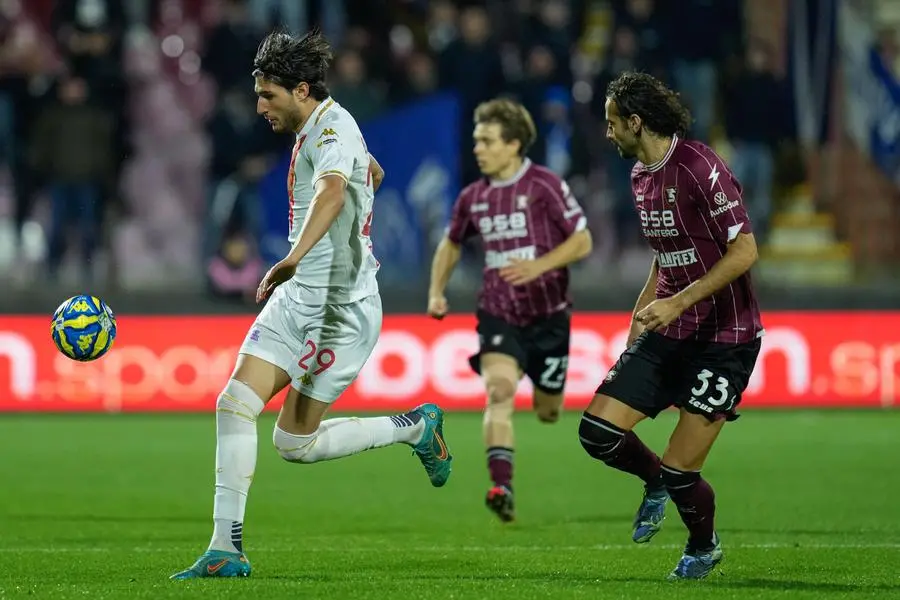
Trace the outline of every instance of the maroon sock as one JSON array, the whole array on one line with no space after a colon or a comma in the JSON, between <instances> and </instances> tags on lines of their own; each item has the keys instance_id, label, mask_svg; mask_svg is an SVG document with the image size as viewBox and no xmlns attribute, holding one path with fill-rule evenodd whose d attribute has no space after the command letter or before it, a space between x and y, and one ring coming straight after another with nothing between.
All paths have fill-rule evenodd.
<instances>
[{"instance_id":1,"label":"maroon sock","mask_svg":"<svg viewBox=\"0 0 900 600\"><path fill-rule=\"evenodd\" d=\"M682 471L663 465L662 470L662 477L671 499L676 506L683 521L689 532L689 538L688 543L691 548L706 550L714 545L714 537L715 495L712 488L701 476L699 471L689 472Z\"/></svg>"},{"instance_id":2,"label":"maroon sock","mask_svg":"<svg viewBox=\"0 0 900 600\"><path fill-rule=\"evenodd\" d=\"M663 488L660 472L660 458L641 441L633 431L626 431L605 420L584 413L579 429L579 435L583 446L589 455L618 470L635 475L644 481L648 491L657 491Z\"/></svg>"},{"instance_id":3,"label":"maroon sock","mask_svg":"<svg viewBox=\"0 0 900 600\"><path fill-rule=\"evenodd\" d=\"M663 488L660 465L660 458L641 441L632 430L625 433L622 445L617 456L608 465L621 470L636 475L644 481L648 490L659 490Z\"/></svg>"},{"instance_id":4,"label":"maroon sock","mask_svg":"<svg viewBox=\"0 0 900 600\"><path fill-rule=\"evenodd\" d=\"M513 472L513 459L514 449L505 447L491 447L487 449L488 467L491 479L495 486L503 486L511 490L512 486L511 484Z\"/></svg>"}]
</instances>

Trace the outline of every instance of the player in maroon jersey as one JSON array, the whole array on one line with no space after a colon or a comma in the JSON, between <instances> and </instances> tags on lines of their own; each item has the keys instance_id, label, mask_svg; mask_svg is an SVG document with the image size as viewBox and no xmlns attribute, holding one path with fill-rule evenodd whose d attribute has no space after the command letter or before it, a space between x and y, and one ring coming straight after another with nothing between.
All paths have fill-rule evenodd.
<instances>
[{"instance_id":1,"label":"player in maroon jersey","mask_svg":"<svg viewBox=\"0 0 900 600\"><path fill-rule=\"evenodd\" d=\"M477 310L480 351L470 359L471 367L483 377L487 395L483 431L492 486L487 495L486 504L505 522L514 519L512 480L514 444L512 422L515 390L523 373L534 383L533 405L541 422L557 422L562 402L568 363L570 328L569 264L590 254L592 243L583 211L565 183L547 168L532 163L525 155L537 136L533 120L523 105L501 98L480 105L475 111L474 152L483 177L463 189L455 204L448 231L436 250L432 266L427 313L440 320L449 310L444 290L461 253L461 243L471 237L480 236L485 252L484 279Z\"/></svg>"},{"instance_id":2,"label":"player in maroon jersey","mask_svg":"<svg viewBox=\"0 0 900 600\"><path fill-rule=\"evenodd\" d=\"M757 360L763 330L749 271L757 258L757 247L741 195L741 186L723 160L702 143L684 139L691 118L675 93L647 74L627 72L608 86L606 105L607 137L625 158L637 158L632 174L632 187L641 230L656 255L647 282L635 306L627 348L610 371L583 416L578 433L586 453L614 468L636 475L645 482L645 494L634 521L633 541L648 542L661 527L667 500L671 498L689 532L689 541L670 578L704 578L722 558L722 548L714 527L714 492L699 472L724 423L737 418L736 409ZM632 430L639 422L671 406L679 407L679 418L662 459L645 446Z\"/></svg>"}]
</instances>

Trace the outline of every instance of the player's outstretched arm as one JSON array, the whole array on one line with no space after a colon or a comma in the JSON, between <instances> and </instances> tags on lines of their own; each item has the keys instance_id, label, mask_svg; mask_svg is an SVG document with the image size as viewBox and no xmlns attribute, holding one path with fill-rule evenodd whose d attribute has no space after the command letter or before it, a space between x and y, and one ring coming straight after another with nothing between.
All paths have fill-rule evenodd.
<instances>
[{"instance_id":1,"label":"player's outstretched arm","mask_svg":"<svg viewBox=\"0 0 900 600\"><path fill-rule=\"evenodd\" d=\"M461 247L453 242L445 234L435 252L432 263L429 292L428 307L428 314L434 318L439 319L443 318L449 310L445 294L446 286L461 255Z\"/></svg>"},{"instance_id":2,"label":"player's outstretched arm","mask_svg":"<svg viewBox=\"0 0 900 600\"><path fill-rule=\"evenodd\" d=\"M685 288L677 294L669 298L660 299L652 302L637 315L638 320L650 331L666 326L695 304L709 297L748 271L759 257L757 247L753 233L739 233L728 245L724 256L702 277Z\"/></svg>"},{"instance_id":3,"label":"player's outstretched arm","mask_svg":"<svg viewBox=\"0 0 900 600\"><path fill-rule=\"evenodd\" d=\"M369 153L370 164L369 168L372 178L373 190L377 192L385 176L385 171L377 161L373 155Z\"/></svg>"}]
</instances>

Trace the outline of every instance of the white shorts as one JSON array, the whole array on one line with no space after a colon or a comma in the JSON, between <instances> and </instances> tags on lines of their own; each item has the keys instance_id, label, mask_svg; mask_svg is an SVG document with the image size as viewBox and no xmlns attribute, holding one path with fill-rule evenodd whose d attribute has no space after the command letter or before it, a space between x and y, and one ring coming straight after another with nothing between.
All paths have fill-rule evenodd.
<instances>
[{"instance_id":1,"label":"white shorts","mask_svg":"<svg viewBox=\"0 0 900 600\"><path fill-rule=\"evenodd\" d=\"M382 305L378 293L348 304L306 305L291 299L287 289L290 281L277 288L251 327L240 349L240 353L251 355L278 366L290 375L293 387L306 396L322 402L332 403L345 391L356 378L375 347L382 325Z\"/></svg>"}]
</instances>

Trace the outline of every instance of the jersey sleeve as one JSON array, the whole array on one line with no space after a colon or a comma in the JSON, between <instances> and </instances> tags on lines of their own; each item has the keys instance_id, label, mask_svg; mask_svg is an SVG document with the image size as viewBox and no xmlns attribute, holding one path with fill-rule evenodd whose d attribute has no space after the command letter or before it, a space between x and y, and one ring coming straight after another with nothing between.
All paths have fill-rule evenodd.
<instances>
[{"instance_id":1,"label":"jersey sleeve","mask_svg":"<svg viewBox=\"0 0 900 600\"><path fill-rule=\"evenodd\" d=\"M339 175L349 184L354 168L356 158L363 150L357 147L362 143L355 136L349 135L339 127L329 123L318 126L312 131L310 137L315 139L307 140L308 154L313 170L312 182L313 187L318 180L327 175Z\"/></svg>"},{"instance_id":2,"label":"jersey sleeve","mask_svg":"<svg viewBox=\"0 0 900 600\"><path fill-rule=\"evenodd\" d=\"M730 243L741 233L752 233L752 226L742 196L742 187L726 164L713 152L708 155L700 155L690 168L696 187L695 197L700 206L701 213L715 239L722 244Z\"/></svg>"},{"instance_id":3,"label":"jersey sleeve","mask_svg":"<svg viewBox=\"0 0 900 600\"><path fill-rule=\"evenodd\" d=\"M582 208L566 182L562 178L544 186L545 193L544 204L550 219L567 237L579 231L586 229L587 225L587 220Z\"/></svg>"},{"instance_id":4,"label":"jersey sleeve","mask_svg":"<svg viewBox=\"0 0 900 600\"><path fill-rule=\"evenodd\" d=\"M470 217L469 196L468 190L463 190L458 197L454 205L451 214L451 218L447 230L447 237L454 244L459 245L469 238L477 234L477 230Z\"/></svg>"}]
</instances>

